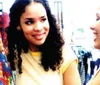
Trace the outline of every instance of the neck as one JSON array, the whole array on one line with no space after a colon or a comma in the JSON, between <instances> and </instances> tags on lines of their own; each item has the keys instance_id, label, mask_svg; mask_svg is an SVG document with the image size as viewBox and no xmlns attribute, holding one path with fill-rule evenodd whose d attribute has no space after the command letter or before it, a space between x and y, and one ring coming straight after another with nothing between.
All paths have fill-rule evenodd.
<instances>
[{"instance_id":1,"label":"neck","mask_svg":"<svg viewBox=\"0 0 100 85\"><path fill-rule=\"evenodd\" d=\"M39 52L39 50L37 46L33 47L30 46L30 50L33 52Z\"/></svg>"}]
</instances>

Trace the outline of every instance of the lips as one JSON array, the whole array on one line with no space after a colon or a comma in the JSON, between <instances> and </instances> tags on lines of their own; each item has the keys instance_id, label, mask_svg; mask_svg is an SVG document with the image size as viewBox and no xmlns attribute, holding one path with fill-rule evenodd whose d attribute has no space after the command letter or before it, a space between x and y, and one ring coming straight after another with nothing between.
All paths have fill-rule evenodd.
<instances>
[{"instance_id":1,"label":"lips","mask_svg":"<svg viewBox=\"0 0 100 85\"><path fill-rule=\"evenodd\" d=\"M41 33L43 34L36 34L32 36L37 40L40 40L44 38L45 33Z\"/></svg>"}]
</instances>

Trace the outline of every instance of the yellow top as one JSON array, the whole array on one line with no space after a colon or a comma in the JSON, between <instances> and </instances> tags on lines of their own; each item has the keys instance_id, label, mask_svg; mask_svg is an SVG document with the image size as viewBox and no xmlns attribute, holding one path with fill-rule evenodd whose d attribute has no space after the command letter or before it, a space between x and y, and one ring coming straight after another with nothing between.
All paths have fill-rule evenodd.
<instances>
[{"instance_id":1,"label":"yellow top","mask_svg":"<svg viewBox=\"0 0 100 85\"><path fill-rule=\"evenodd\" d=\"M22 62L22 69L23 73L21 74L18 73L18 68L16 71L16 77L17 75L16 81L16 85L63 85L62 75L64 72L73 61L76 60L77 63L77 58L74 54L72 50L71 50L67 47L68 48L64 48L63 52L64 62L61 67L60 73L59 71L52 71L51 68L48 72L44 71L43 67L40 65L41 52L31 52L30 49L28 53L23 53L21 54Z\"/></svg>"}]
</instances>

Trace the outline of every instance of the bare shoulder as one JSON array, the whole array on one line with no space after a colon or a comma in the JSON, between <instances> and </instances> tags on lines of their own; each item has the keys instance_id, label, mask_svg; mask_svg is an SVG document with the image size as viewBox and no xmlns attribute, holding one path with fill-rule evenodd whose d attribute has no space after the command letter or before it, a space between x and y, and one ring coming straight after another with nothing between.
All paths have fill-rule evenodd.
<instances>
[{"instance_id":1,"label":"bare shoulder","mask_svg":"<svg viewBox=\"0 0 100 85\"><path fill-rule=\"evenodd\" d=\"M64 81L64 85L81 85L81 83L80 76L78 71L76 62L74 60L66 70L63 75ZM76 80L77 78L77 82Z\"/></svg>"},{"instance_id":2,"label":"bare shoulder","mask_svg":"<svg viewBox=\"0 0 100 85\"><path fill-rule=\"evenodd\" d=\"M100 85L100 69L99 69L94 76L88 83L87 85Z\"/></svg>"}]
</instances>

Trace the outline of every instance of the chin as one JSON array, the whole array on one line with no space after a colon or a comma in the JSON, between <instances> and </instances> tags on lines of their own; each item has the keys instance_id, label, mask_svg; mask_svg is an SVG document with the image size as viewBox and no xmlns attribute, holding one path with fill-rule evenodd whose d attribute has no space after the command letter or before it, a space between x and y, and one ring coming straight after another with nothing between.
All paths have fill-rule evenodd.
<instances>
[{"instance_id":1,"label":"chin","mask_svg":"<svg viewBox=\"0 0 100 85\"><path fill-rule=\"evenodd\" d=\"M97 49L100 49L100 45L95 45L93 46Z\"/></svg>"},{"instance_id":2,"label":"chin","mask_svg":"<svg viewBox=\"0 0 100 85\"><path fill-rule=\"evenodd\" d=\"M43 45L44 43L44 41L40 42L37 42L37 45Z\"/></svg>"}]
</instances>

